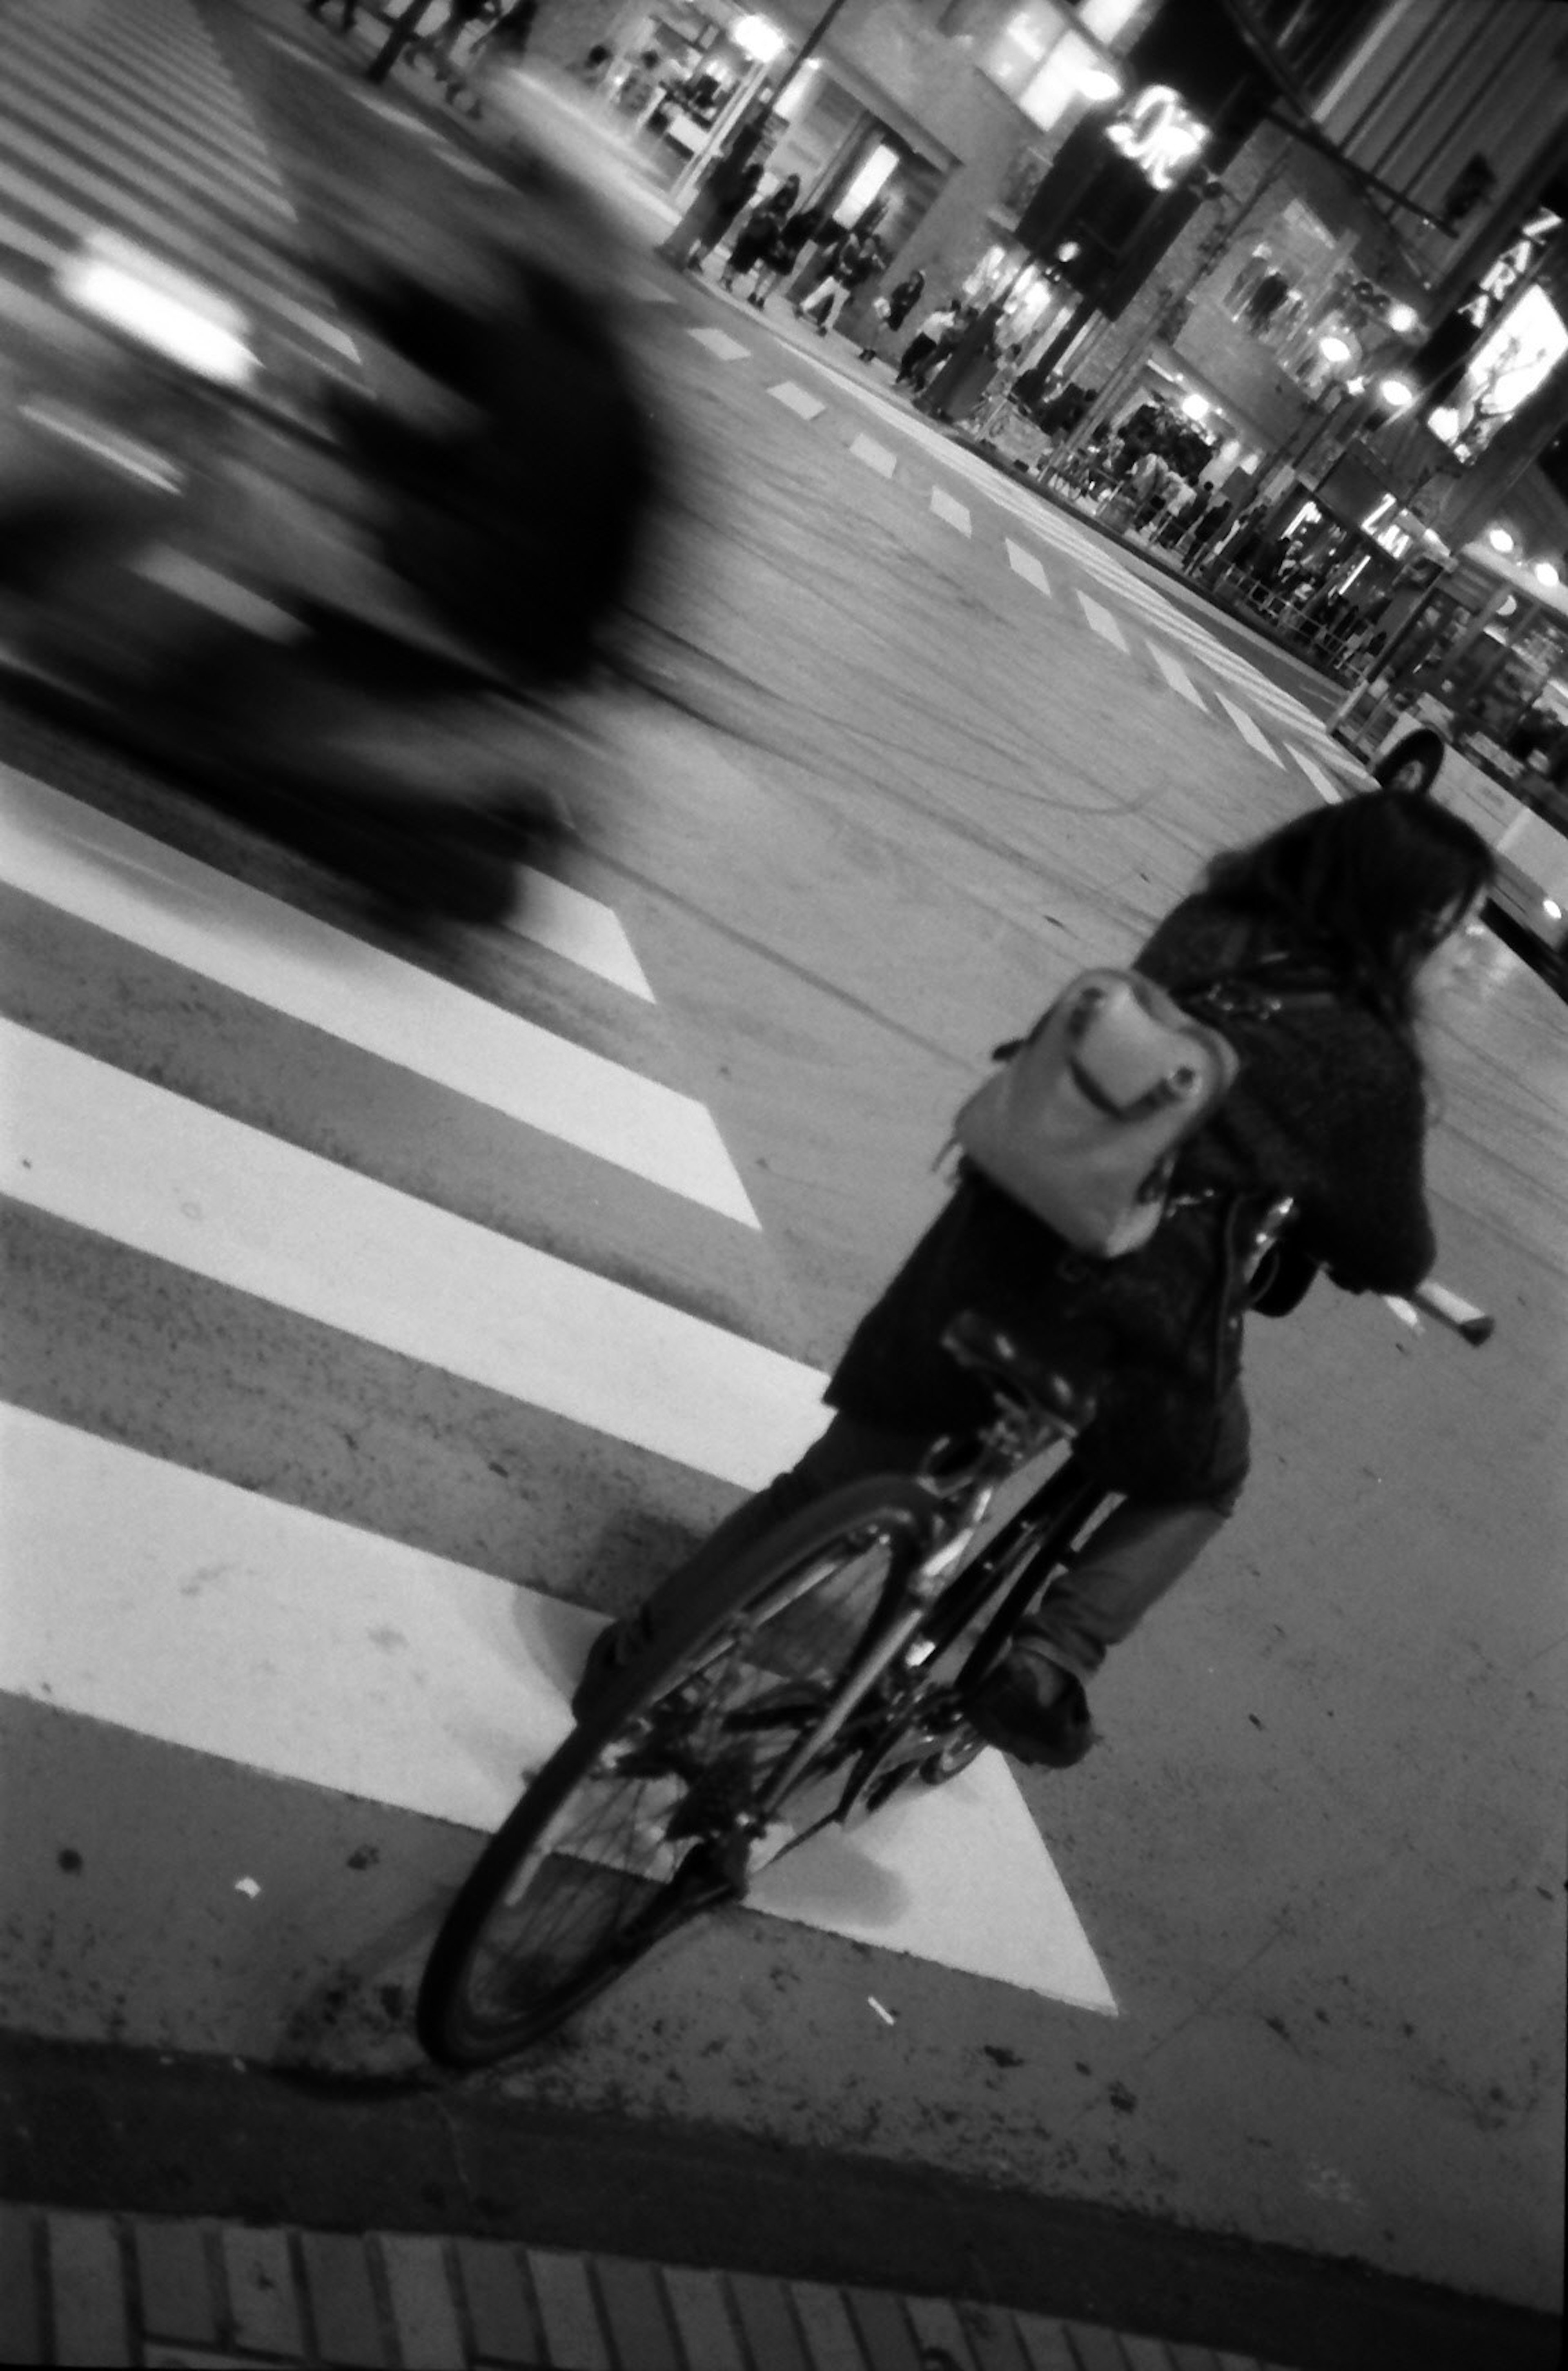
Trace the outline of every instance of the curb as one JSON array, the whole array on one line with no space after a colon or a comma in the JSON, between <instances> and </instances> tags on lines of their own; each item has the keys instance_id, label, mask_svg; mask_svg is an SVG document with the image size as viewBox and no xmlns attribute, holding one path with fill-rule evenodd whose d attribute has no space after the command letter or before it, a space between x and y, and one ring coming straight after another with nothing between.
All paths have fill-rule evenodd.
<instances>
[{"instance_id":1,"label":"curb","mask_svg":"<svg viewBox=\"0 0 1568 2371\"><path fill-rule=\"evenodd\" d=\"M537 2248L505 2240L386 2232L355 2235L201 2218L166 2218L0 2205L0 2364L233 2367L344 2365L418 2371L1280 2371L1249 2358L984 2304Z\"/></svg>"}]
</instances>

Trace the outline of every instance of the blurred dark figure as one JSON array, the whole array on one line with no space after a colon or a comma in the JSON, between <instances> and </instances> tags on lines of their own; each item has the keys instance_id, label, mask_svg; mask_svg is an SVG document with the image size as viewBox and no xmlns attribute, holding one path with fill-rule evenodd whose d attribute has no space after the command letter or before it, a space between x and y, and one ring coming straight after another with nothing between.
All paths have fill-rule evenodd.
<instances>
[{"instance_id":1,"label":"blurred dark figure","mask_svg":"<svg viewBox=\"0 0 1568 2371\"><path fill-rule=\"evenodd\" d=\"M339 278L336 290L351 311L401 357L459 399L436 427L346 395L337 399L338 424L350 449L373 476L388 504L380 544L390 565L506 681L541 688L574 681L591 666L600 626L616 613L630 576L639 527L653 500L656 469L644 399L598 299L549 262L509 245L495 251L489 302L466 301L384 262L355 280Z\"/></svg>"},{"instance_id":2,"label":"blurred dark figure","mask_svg":"<svg viewBox=\"0 0 1568 2371\"><path fill-rule=\"evenodd\" d=\"M339 0L340 15L338 29L343 33L351 32L356 20L359 0ZM321 17L324 23L326 0L307 0L307 13Z\"/></svg>"}]
</instances>

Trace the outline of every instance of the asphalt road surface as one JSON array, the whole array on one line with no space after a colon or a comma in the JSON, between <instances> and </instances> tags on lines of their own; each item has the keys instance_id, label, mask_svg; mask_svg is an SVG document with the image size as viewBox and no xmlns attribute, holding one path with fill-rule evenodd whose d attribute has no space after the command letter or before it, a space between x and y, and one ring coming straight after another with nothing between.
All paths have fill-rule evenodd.
<instances>
[{"instance_id":1,"label":"asphalt road surface","mask_svg":"<svg viewBox=\"0 0 1568 2371\"><path fill-rule=\"evenodd\" d=\"M6 1564L15 1587L0 1670L8 1881L0 2013L15 2030L393 2076L414 2066L408 1993L441 1905L560 1710L560 1690L592 1628L811 1434L819 1371L941 1197L932 1165L966 1083L1074 967L1124 955L1213 851L1334 792L1333 760L1306 710L1089 535L951 446L825 345L666 276L647 283L649 364L681 430L685 492L629 689L591 718L569 788L587 846L567 885L535 885L514 929L418 952L380 938L339 885L66 731L0 717L0 904L5 908ZM1492 943L1434 1031L1434 1189L1446 1276L1500 1316L1484 1355L1322 1290L1252 1349L1257 1471L1236 1523L1095 1692L1105 1743L1073 1775L1016 1777L993 1755L947 1794L816 1858L788 1892L692 1932L534 2063L490 2079L505 2098L865 2153L1305 2249L1536 2307L1554 2307L1561 2240L1563 1059L1561 1005Z\"/></svg>"}]
</instances>

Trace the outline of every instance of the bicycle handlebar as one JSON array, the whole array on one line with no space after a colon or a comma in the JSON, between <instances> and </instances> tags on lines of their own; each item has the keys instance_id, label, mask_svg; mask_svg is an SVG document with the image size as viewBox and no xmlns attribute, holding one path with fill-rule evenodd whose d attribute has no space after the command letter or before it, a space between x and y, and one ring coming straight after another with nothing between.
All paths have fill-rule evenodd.
<instances>
[{"instance_id":1,"label":"bicycle handlebar","mask_svg":"<svg viewBox=\"0 0 1568 2371\"><path fill-rule=\"evenodd\" d=\"M1417 1310L1430 1315L1475 1347L1487 1343L1495 1330L1495 1317L1468 1302L1446 1287L1429 1279L1408 1297L1384 1296L1388 1307L1407 1323L1418 1324Z\"/></svg>"}]
</instances>

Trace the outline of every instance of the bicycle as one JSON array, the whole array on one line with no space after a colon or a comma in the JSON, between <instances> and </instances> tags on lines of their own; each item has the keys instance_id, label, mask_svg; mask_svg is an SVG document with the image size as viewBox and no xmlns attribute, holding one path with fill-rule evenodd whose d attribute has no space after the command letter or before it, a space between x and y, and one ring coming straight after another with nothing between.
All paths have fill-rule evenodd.
<instances>
[{"instance_id":1,"label":"bicycle","mask_svg":"<svg viewBox=\"0 0 1568 2371\"><path fill-rule=\"evenodd\" d=\"M948 1327L943 1347L991 1390L993 1413L972 1445L936 1444L918 1473L853 1482L803 1509L719 1572L661 1637L614 1675L486 1845L448 1910L425 1966L415 2013L420 2042L437 2064L472 2069L528 2049L590 2004L656 1945L700 1914L741 1901L761 1870L831 1824L873 1812L906 1784L939 1785L966 1769L984 1746L966 1710L997 1666L1048 1571L1113 1495L1071 1454L1016 1512L979 1544L1001 1484L1054 1445L1070 1445L1093 1416L1093 1399L972 1313ZM1429 1312L1475 1342L1488 1338L1492 1321L1435 1285L1415 1296ZM1253 1232L1245 1272L1255 1280L1291 1209L1274 1203Z\"/></svg>"}]
</instances>

